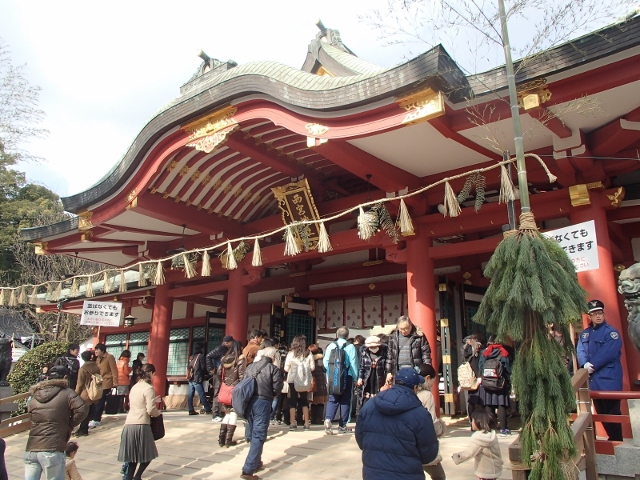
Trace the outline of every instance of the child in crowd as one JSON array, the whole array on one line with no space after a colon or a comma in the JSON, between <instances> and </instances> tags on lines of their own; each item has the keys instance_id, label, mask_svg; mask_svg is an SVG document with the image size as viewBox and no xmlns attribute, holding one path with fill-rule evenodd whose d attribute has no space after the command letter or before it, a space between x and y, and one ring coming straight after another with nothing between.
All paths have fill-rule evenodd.
<instances>
[{"instance_id":1,"label":"child in crowd","mask_svg":"<svg viewBox=\"0 0 640 480\"><path fill-rule=\"evenodd\" d=\"M472 458L475 458L475 473L479 480L492 480L497 478L501 475L503 462L499 445L496 433L497 423L495 416L491 413L481 410L477 410L472 413L472 428L474 431L470 439L470 447L463 451L453 454L452 458L455 464L459 464Z\"/></svg>"},{"instance_id":2,"label":"child in crowd","mask_svg":"<svg viewBox=\"0 0 640 480\"><path fill-rule=\"evenodd\" d=\"M420 375L425 378L425 383L418 386L417 396L425 408L431 415L434 425L434 429L437 437L441 437L445 432L445 423L436 415L435 403L431 388L438 379L438 376L433 367L427 364L420 365ZM437 456L431 463L423 466L423 470L430 476L432 480L445 480L446 476L442 464L442 458L439 452Z\"/></svg>"},{"instance_id":3,"label":"child in crowd","mask_svg":"<svg viewBox=\"0 0 640 480\"><path fill-rule=\"evenodd\" d=\"M65 451L66 457L65 480L82 480L82 478L78 471L75 461L75 457L77 453L79 447L77 443L73 441L67 443Z\"/></svg>"}]
</instances>

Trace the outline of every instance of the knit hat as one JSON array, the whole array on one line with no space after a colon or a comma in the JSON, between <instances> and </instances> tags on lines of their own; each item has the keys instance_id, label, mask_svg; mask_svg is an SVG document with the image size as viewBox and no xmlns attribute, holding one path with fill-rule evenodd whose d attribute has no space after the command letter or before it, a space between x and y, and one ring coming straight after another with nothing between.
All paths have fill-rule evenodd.
<instances>
[{"instance_id":1,"label":"knit hat","mask_svg":"<svg viewBox=\"0 0 640 480\"><path fill-rule=\"evenodd\" d=\"M396 373L395 380L396 384L402 385L413 388L414 387L425 382L424 377L418 374L415 369L407 367L406 368L402 368Z\"/></svg>"},{"instance_id":2,"label":"knit hat","mask_svg":"<svg viewBox=\"0 0 640 480\"><path fill-rule=\"evenodd\" d=\"M366 338L365 342L365 346L368 347L380 347L381 343L380 337L376 336L370 336Z\"/></svg>"}]
</instances>

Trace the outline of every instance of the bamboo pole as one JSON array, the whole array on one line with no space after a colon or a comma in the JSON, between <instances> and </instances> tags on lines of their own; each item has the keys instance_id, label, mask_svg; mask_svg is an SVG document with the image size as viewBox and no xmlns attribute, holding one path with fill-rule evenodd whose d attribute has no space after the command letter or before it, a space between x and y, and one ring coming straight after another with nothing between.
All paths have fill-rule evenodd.
<instances>
[{"instance_id":1,"label":"bamboo pole","mask_svg":"<svg viewBox=\"0 0 640 480\"><path fill-rule=\"evenodd\" d=\"M521 209L521 213L526 213L530 212L530 207L527 176L524 154L522 131L519 114L519 108L518 104L514 69L511 54L504 0L498 0L501 24L502 36L506 67L508 88L510 100L510 106L514 131L514 138L518 181Z\"/></svg>"}]
</instances>

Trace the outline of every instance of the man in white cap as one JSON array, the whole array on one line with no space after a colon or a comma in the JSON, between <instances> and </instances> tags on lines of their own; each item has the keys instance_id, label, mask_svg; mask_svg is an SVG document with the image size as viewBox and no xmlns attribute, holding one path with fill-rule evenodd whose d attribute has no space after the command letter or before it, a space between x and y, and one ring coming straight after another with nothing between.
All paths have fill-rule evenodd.
<instances>
[{"instance_id":1,"label":"man in white cap","mask_svg":"<svg viewBox=\"0 0 640 480\"><path fill-rule=\"evenodd\" d=\"M590 389L594 391L622 391L622 372L621 357L622 340L618 331L605 321L604 304L599 300L590 300L588 304L588 313L592 324L581 333L577 346L577 353L578 365L588 370L590 375L589 382ZM607 415L621 415L620 400L602 399L594 399L593 402L597 413ZM609 441L623 441L621 423L602 423L609 437Z\"/></svg>"}]
</instances>

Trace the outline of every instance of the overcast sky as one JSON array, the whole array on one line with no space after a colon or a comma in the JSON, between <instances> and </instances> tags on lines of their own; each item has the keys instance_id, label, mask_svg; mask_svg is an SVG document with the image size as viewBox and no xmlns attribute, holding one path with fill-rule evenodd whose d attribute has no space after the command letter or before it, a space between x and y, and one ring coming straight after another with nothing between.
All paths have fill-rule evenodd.
<instances>
[{"instance_id":1,"label":"overcast sky","mask_svg":"<svg viewBox=\"0 0 640 480\"><path fill-rule=\"evenodd\" d=\"M318 2L295 0L221 2L215 1L168 2L135 0L103 2L73 1L4 1L0 16L0 36L9 47L14 65L27 64L26 75L31 84L41 87L40 105L46 114L45 127L51 132L46 139L32 142L25 147L31 152L44 158L46 162L36 165L23 164L18 167L27 172L28 180L45 185L60 195L65 196L83 191L100 180L122 157L138 133L161 107L179 94L179 87L190 78L202 61L195 54L200 47L210 56L224 61L232 59L241 64L271 59L300 69L305 58L308 45L318 31L315 22L319 17L328 28L339 29L346 45L362 58L386 67L404 60L400 47L382 47L374 31L357 20L357 15L383 2L379 0L325 0Z\"/></svg>"}]
</instances>

